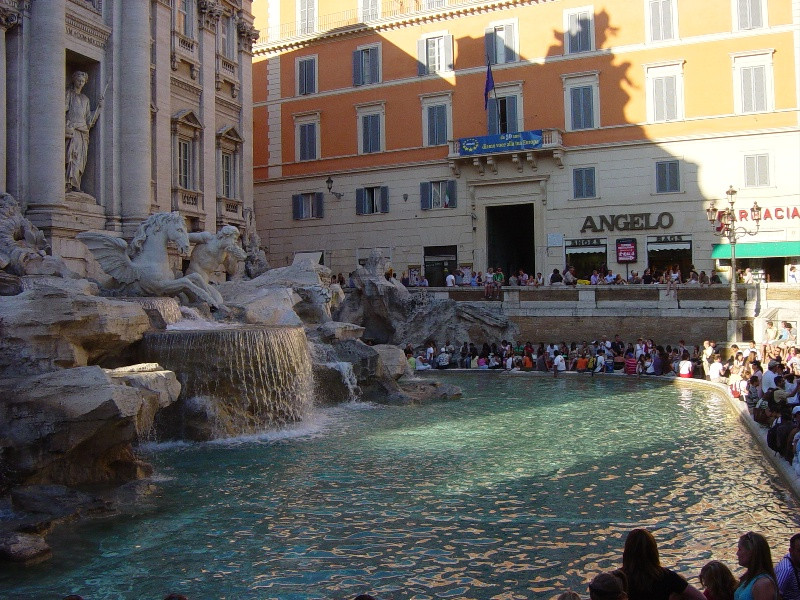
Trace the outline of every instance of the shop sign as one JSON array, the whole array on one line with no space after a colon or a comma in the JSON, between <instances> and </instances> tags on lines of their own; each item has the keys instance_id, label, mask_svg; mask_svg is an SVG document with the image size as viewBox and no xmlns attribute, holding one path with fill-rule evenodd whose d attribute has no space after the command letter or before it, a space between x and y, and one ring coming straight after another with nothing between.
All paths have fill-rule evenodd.
<instances>
[{"instance_id":1,"label":"shop sign","mask_svg":"<svg viewBox=\"0 0 800 600\"><path fill-rule=\"evenodd\" d=\"M457 139L456 146L456 152L461 156L479 155L505 152L526 151L541 148L543 144L542 130L525 131Z\"/></svg>"},{"instance_id":2,"label":"shop sign","mask_svg":"<svg viewBox=\"0 0 800 600\"><path fill-rule=\"evenodd\" d=\"M634 238L622 238L616 240L617 263L633 263L637 261L637 240Z\"/></svg>"},{"instance_id":3,"label":"shop sign","mask_svg":"<svg viewBox=\"0 0 800 600\"><path fill-rule=\"evenodd\" d=\"M648 239L649 242L661 243L668 242L678 242L689 241L683 238L688 236L681 235L660 235L658 236L650 236Z\"/></svg>"},{"instance_id":4,"label":"shop sign","mask_svg":"<svg viewBox=\"0 0 800 600\"><path fill-rule=\"evenodd\" d=\"M605 242L605 238L588 238L586 239L572 239L566 240L566 247L575 247L598 246L603 246Z\"/></svg>"},{"instance_id":5,"label":"shop sign","mask_svg":"<svg viewBox=\"0 0 800 600\"><path fill-rule=\"evenodd\" d=\"M581 233L588 231L595 232L612 231L626 231L643 230L666 229L670 228L674 222L674 218L672 214L667 212L663 212L657 215L650 213L634 213L614 215L599 215L596 220L593 216L587 216L581 229Z\"/></svg>"},{"instance_id":6,"label":"shop sign","mask_svg":"<svg viewBox=\"0 0 800 600\"><path fill-rule=\"evenodd\" d=\"M788 206L784 207L762 208L762 220L800 219L800 209L796 206L792 207ZM750 219L750 212L747 210L739 210L738 221L746 221Z\"/></svg>"}]
</instances>

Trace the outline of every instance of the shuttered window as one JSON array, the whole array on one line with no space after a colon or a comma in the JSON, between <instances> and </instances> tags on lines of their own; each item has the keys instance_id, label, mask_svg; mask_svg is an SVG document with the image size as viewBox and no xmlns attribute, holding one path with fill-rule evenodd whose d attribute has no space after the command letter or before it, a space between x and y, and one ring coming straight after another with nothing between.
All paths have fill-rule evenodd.
<instances>
[{"instance_id":1,"label":"shuttered window","mask_svg":"<svg viewBox=\"0 0 800 600\"><path fill-rule=\"evenodd\" d=\"M566 51L569 54L584 52L593 50L592 29L592 25L593 15L591 10L581 10L568 13L567 18L567 30L565 40L567 46Z\"/></svg>"},{"instance_id":2,"label":"shuttered window","mask_svg":"<svg viewBox=\"0 0 800 600\"><path fill-rule=\"evenodd\" d=\"M678 115L677 106L676 76L666 76L652 78L653 94L653 120L657 122L671 121L676 120Z\"/></svg>"},{"instance_id":3,"label":"shuttered window","mask_svg":"<svg viewBox=\"0 0 800 600\"><path fill-rule=\"evenodd\" d=\"M443 181L421 182L420 187L421 210L453 208L457 207L457 189L455 180L441 180Z\"/></svg>"},{"instance_id":4,"label":"shuttered window","mask_svg":"<svg viewBox=\"0 0 800 600\"><path fill-rule=\"evenodd\" d=\"M361 215L387 213L389 212L389 194L387 186L356 188L356 214Z\"/></svg>"},{"instance_id":5,"label":"shuttered window","mask_svg":"<svg viewBox=\"0 0 800 600\"><path fill-rule=\"evenodd\" d=\"M324 214L324 194L320 192L310 193L297 194L292 196L292 205L293 219L297 220L317 218L323 218Z\"/></svg>"},{"instance_id":6,"label":"shuttered window","mask_svg":"<svg viewBox=\"0 0 800 600\"><path fill-rule=\"evenodd\" d=\"M740 30L754 29L764 27L763 21L762 0L737 0L738 26Z\"/></svg>"},{"instance_id":7,"label":"shuttered window","mask_svg":"<svg viewBox=\"0 0 800 600\"><path fill-rule=\"evenodd\" d=\"M496 98L490 98L487 105L488 121L488 131L489 135L494 135L508 133L513 133L519 131L518 112L518 97L514 95L509 96L503 96Z\"/></svg>"},{"instance_id":8,"label":"shuttered window","mask_svg":"<svg viewBox=\"0 0 800 600\"><path fill-rule=\"evenodd\" d=\"M596 198L595 175L595 167L585 167L583 168L575 168L573 171L573 197L576 199Z\"/></svg>"},{"instance_id":9,"label":"shuttered window","mask_svg":"<svg viewBox=\"0 0 800 600\"><path fill-rule=\"evenodd\" d=\"M441 35L422 39L417 41L417 53L418 75L424 75L436 73L444 71L452 71L454 67L453 60L453 35Z\"/></svg>"},{"instance_id":10,"label":"shuttered window","mask_svg":"<svg viewBox=\"0 0 800 600\"><path fill-rule=\"evenodd\" d=\"M369 47L357 49L353 54L353 85L358 86L379 83L381 79L380 60L380 46L371 46Z\"/></svg>"},{"instance_id":11,"label":"shuttered window","mask_svg":"<svg viewBox=\"0 0 800 600\"><path fill-rule=\"evenodd\" d=\"M486 55L490 64L501 64L517 61L516 44L516 35L515 26L512 22L487 28L484 37Z\"/></svg>"},{"instance_id":12,"label":"shuttered window","mask_svg":"<svg viewBox=\"0 0 800 600\"><path fill-rule=\"evenodd\" d=\"M672 193L680 191L679 161L660 161L656 163L656 193Z\"/></svg>"},{"instance_id":13,"label":"shuttered window","mask_svg":"<svg viewBox=\"0 0 800 600\"><path fill-rule=\"evenodd\" d=\"M649 0L650 35L651 41L660 41L675 39L673 12L673 0Z\"/></svg>"},{"instance_id":14,"label":"shuttered window","mask_svg":"<svg viewBox=\"0 0 800 600\"><path fill-rule=\"evenodd\" d=\"M312 57L298 59L298 95L306 95L316 93L316 58Z\"/></svg>"},{"instance_id":15,"label":"shuttered window","mask_svg":"<svg viewBox=\"0 0 800 600\"><path fill-rule=\"evenodd\" d=\"M740 71L741 83L742 112L746 113L755 112L762 112L767 110L766 95L766 67L762 65L754 66L742 67Z\"/></svg>"},{"instance_id":16,"label":"shuttered window","mask_svg":"<svg viewBox=\"0 0 800 600\"><path fill-rule=\"evenodd\" d=\"M769 162L769 154L758 154L756 155L748 155L744 157L745 161L745 187L764 187L770 185Z\"/></svg>"},{"instance_id":17,"label":"shuttered window","mask_svg":"<svg viewBox=\"0 0 800 600\"><path fill-rule=\"evenodd\" d=\"M447 105L442 104L432 105L427 107L427 145L430 146L442 145L446 144L448 139L447 122Z\"/></svg>"},{"instance_id":18,"label":"shuttered window","mask_svg":"<svg viewBox=\"0 0 800 600\"><path fill-rule=\"evenodd\" d=\"M571 126L572 130L588 129L594 127L593 86L578 86L570 89Z\"/></svg>"}]
</instances>

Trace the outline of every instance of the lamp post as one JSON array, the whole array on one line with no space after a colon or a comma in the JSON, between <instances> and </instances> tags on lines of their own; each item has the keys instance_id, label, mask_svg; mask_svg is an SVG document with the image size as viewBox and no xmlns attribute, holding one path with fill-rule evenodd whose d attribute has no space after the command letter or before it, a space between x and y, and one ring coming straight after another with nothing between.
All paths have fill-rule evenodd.
<instances>
[{"instance_id":1,"label":"lamp post","mask_svg":"<svg viewBox=\"0 0 800 600\"><path fill-rule=\"evenodd\" d=\"M759 230L761 218L761 209L755 201L750 211L750 220L755 223L755 230L751 231L744 227L735 225L738 220L736 216L735 201L737 192L731 184L726 192L728 206L718 211L713 204L706 210L708 219L714 229L714 235L728 238L731 256L730 271L730 300L729 317L733 324L733 341L739 341L739 326L736 259L736 246L738 239L748 235L755 235Z\"/></svg>"}]
</instances>

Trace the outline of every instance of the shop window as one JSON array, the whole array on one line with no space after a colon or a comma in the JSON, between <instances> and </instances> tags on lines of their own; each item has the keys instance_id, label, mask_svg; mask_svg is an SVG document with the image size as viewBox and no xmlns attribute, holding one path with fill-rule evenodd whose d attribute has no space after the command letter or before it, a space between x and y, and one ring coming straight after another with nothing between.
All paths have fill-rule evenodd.
<instances>
[{"instance_id":1,"label":"shop window","mask_svg":"<svg viewBox=\"0 0 800 600\"><path fill-rule=\"evenodd\" d=\"M457 204L456 180L444 180L442 181L421 182L420 187L421 209L425 210L455 208Z\"/></svg>"},{"instance_id":2,"label":"shop window","mask_svg":"<svg viewBox=\"0 0 800 600\"><path fill-rule=\"evenodd\" d=\"M595 167L583 167L573 169L573 198L578 199L587 199L596 197L595 175Z\"/></svg>"},{"instance_id":3,"label":"shop window","mask_svg":"<svg viewBox=\"0 0 800 600\"><path fill-rule=\"evenodd\" d=\"M389 213L389 195L387 186L356 188L356 214L361 215L384 213Z\"/></svg>"},{"instance_id":4,"label":"shop window","mask_svg":"<svg viewBox=\"0 0 800 600\"><path fill-rule=\"evenodd\" d=\"M320 192L310 193L297 194L292 196L293 220L316 219L321 219L324 215L324 194Z\"/></svg>"}]
</instances>

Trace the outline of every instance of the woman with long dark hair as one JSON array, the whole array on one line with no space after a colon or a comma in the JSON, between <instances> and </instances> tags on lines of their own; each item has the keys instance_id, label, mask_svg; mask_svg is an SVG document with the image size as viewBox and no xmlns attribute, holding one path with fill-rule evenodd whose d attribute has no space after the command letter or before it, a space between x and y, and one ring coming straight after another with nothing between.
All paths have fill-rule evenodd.
<instances>
[{"instance_id":1,"label":"woman with long dark hair","mask_svg":"<svg viewBox=\"0 0 800 600\"><path fill-rule=\"evenodd\" d=\"M638 528L631 531L626 538L623 554L623 563L622 570L628 578L628 596L630 600L705 600L704 595L678 574L661 566L656 542L652 534L644 529Z\"/></svg>"},{"instance_id":2,"label":"woman with long dark hair","mask_svg":"<svg viewBox=\"0 0 800 600\"><path fill-rule=\"evenodd\" d=\"M742 575L734 595L734 600L777 600L777 585L769 546L765 538L760 533L748 532L740 537L737 549L737 558L740 566L745 567L746 571Z\"/></svg>"}]
</instances>

